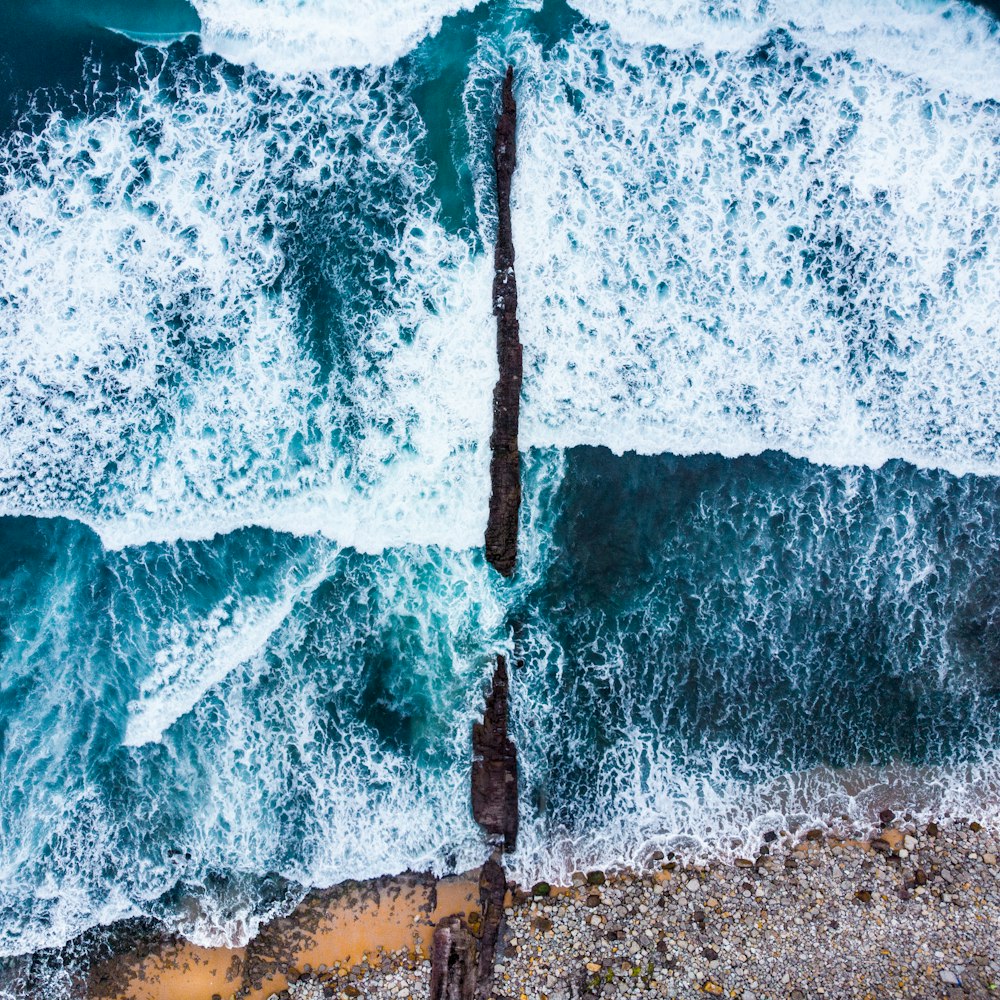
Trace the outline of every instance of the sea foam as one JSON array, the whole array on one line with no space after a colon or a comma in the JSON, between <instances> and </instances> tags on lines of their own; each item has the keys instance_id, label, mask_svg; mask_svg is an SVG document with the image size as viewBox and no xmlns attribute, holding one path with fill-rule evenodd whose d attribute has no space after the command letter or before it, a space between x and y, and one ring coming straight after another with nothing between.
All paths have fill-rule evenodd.
<instances>
[{"instance_id":1,"label":"sea foam","mask_svg":"<svg viewBox=\"0 0 1000 1000\"><path fill-rule=\"evenodd\" d=\"M995 98L1000 65L997 22L990 14L974 5L953 0L820 0L807 4L786 0L673 0L652 4L623 0L573 0L571 5L597 24L607 24L621 41L647 46L658 45L675 50L700 49L708 53L748 51L760 45L775 30L787 31L806 43L812 51L825 53L852 52L859 60L875 62L899 73L920 77L936 87L979 99Z\"/></svg>"},{"instance_id":2,"label":"sea foam","mask_svg":"<svg viewBox=\"0 0 1000 1000\"><path fill-rule=\"evenodd\" d=\"M252 64L281 75L349 66L391 65L429 35L437 33L444 17L474 7L483 0L389 0L361 5L344 0L194 0L203 23L202 38L204 46L239 64Z\"/></svg>"},{"instance_id":3,"label":"sea foam","mask_svg":"<svg viewBox=\"0 0 1000 1000\"><path fill-rule=\"evenodd\" d=\"M292 904L305 887L419 868L443 872L479 863L483 844L464 798L455 794L468 770L467 737L490 666L489 651L503 643L505 608L479 554L413 547L372 556L345 551L325 540L249 529L205 542L183 542L106 552L88 529L68 520L34 520L21 529L35 553L31 593L19 578L0 577L0 606L11 631L3 637L0 677L5 700L4 754L0 758L0 805L12 818L0 838L0 956L58 946L92 925L141 914L159 916L202 945L244 943L277 905L269 882L283 879Z\"/></svg>"},{"instance_id":4,"label":"sea foam","mask_svg":"<svg viewBox=\"0 0 1000 1000\"><path fill-rule=\"evenodd\" d=\"M864 829L886 803L917 815L963 815L1000 823L1000 689L995 638L999 480L915 469L897 461L880 470L823 467L775 453L743 458L612 455L604 449L547 453L560 488L536 499L531 523L543 527L548 546L517 606L519 668L512 676L512 713L521 779L522 823L513 869L519 879L564 878L583 867L644 863L653 849L680 850L697 857L751 855L764 831L830 823ZM537 453L531 477L538 478L546 457Z\"/></svg>"},{"instance_id":5,"label":"sea foam","mask_svg":"<svg viewBox=\"0 0 1000 1000\"><path fill-rule=\"evenodd\" d=\"M420 151L422 125L394 82L377 73L303 79L284 89L203 61L176 64L170 56L112 110L69 121L56 113L37 132L17 132L0 154L0 275L0 417L9 430L0 446L0 504L4 513L75 516L94 527L109 546L206 535L256 522L298 532L322 531L366 551L406 542L471 545L484 525L489 398L495 367L490 337L489 268L464 239L449 235L435 219ZM301 299L305 261L320 258L323 283L345 302L332 329L308 321Z\"/></svg>"},{"instance_id":6,"label":"sea foam","mask_svg":"<svg viewBox=\"0 0 1000 1000\"><path fill-rule=\"evenodd\" d=\"M646 47L623 42L611 28L587 27L547 52L527 41L521 50L519 160L513 211L525 356L523 439L529 445L605 444L617 451L742 454L774 447L821 463L878 465L893 457L963 473L1000 472L995 420L1000 370L995 304L1000 294L1000 112L997 105L941 86L872 52L885 43L884 31L864 22L834 51L781 17L755 24L753 44L721 51L716 43ZM997 35L981 32L966 39L984 65L998 58Z\"/></svg>"},{"instance_id":7,"label":"sea foam","mask_svg":"<svg viewBox=\"0 0 1000 1000\"><path fill-rule=\"evenodd\" d=\"M143 54L139 88L107 106L32 122L0 151L0 513L50 517L10 523L11 538L39 535L2 580L4 749L0 762L0 953L57 945L92 924L139 913L160 915L199 944L243 942L271 909L259 886L270 873L297 887L424 866L440 872L481 863L483 845L464 798L469 730L492 659L517 621L524 666L513 673L514 722L522 760L524 824L514 874L555 876L581 864L639 863L658 844L715 852L753 843L766 826L842 812L861 822L884 791L931 810L990 808L997 790L990 618L997 543L995 479L877 466L894 457L960 472L997 473L998 135L995 32L981 16L961 7L662 5L654 13L606 0L579 2L593 22L545 48L527 36L484 39L465 94L480 233L455 235L440 222L422 123L401 70L270 75L191 53ZM514 221L526 367L522 415L525 487L519 578L502 590L478 555L487 508L490 393L495 378L488 147L496 73L514 55L521 113ZM235 4L204 2L205 46L269 69L394 60L461 3L345 12L331 5ZM663 459L651 474L620 466L603 482L571 445L651 452L736 454L781 449L728 472L720 459ZM592 478L600 486L574 510L566 494ZM823 767L838 754L849 762L878 755L873 769ZM873 701L847 716L839 703L864 690ZM615 511L647 522L605 531ZM858 635L882 656L852 659ZM603 509L631 481L644 489ZM911 715L880 698L904 693ZM819 718L798 740L780 735Z\"/></svg>"}]
</instances>

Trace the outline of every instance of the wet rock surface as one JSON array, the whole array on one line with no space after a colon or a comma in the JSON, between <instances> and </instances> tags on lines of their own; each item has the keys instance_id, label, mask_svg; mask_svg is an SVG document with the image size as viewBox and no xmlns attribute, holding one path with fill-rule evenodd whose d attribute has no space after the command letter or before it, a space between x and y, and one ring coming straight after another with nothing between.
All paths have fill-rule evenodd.
<instances>
[{"instance_id":1,"label":"wet rock surface","mask_svg":"<svg viewBox=\"0 0 1000 1000\"><path fill-rule=\"evenodd\" d=\"M476 995L477 970L476 963L476 944L468 926L459 915L443 918L434 932L429 990L430 1000L473 1000Z\"/></svg>"},{"instance_id":2,"label":"wet rock surface","mask_svg":"<svg viewBox=\"0 0 1000 1000\"><path fill-rule=\"evenodd\" d=\"M511 183L516 163L516 106L513 95L513 67L508 67L503 84L501 109L496 128L493 153L496 182L498 216L493 289L493 310L497 318L497 351L499 374L493 397L493 429L491 437L491 492L485 547L487 561L504 576L512 576L516 565L518 520L521 497L520 467L518 447L519 411L522 376L522 353L517 315L517 296L510 208Z\"/></svg>"},{"instance_id":3,"label":"wet rock surface","mask_svg":"<svg viewBox=\"0 0 1000 1000\"><path fill-rule=\"evenodd\" d=\"M477 997L484 998L491 996L496 949L502 931L505 914L505 898L507 890L507 881L502 866L492 857L482 868L480 876L480 901L481 925L477 966Z\"/></svg>"},{"instance_id":4,"label":"wet rock surface","mask_svg":"<svg viewBox=\"0 0 1000 1000\"><path fill-rule=\"evenodd\" d=\"M515 746L508 736L508 700L509 682L506 658L498 655L490 692L487 697L483 721L474 724L472 735L473 760L472 767L472 809L475 820L489 835L503 838L504 850L511 851L515 848L518 829L517 762Z\"/></svg>"}]
</instances>

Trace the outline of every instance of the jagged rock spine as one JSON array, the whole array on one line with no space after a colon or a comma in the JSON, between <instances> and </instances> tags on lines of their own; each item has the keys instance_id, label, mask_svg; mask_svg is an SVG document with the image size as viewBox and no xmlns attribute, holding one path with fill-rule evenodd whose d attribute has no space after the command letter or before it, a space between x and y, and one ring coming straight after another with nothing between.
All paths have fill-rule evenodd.
<instances>
[{"instance_id":1,"label":"jagged rock spine","mask_svg":"<svg viewBox=\"0 0 1000 1000\"><path fill-rule=\"evenodd\" d=\"M485 547L487 561L504 576L512 576L516 565L518 524L521 490L518 442L520 396L522 380L522 353L517 315L517 293L510 209L511 184L516 162L516 105L513 95L513 67L509 65L503 82L501 110L496 127L493 153L496 181L498 217L493 288L493 310L497 318L497 353L500 374L493 393L493 431L491 437L491 493Z\"/></svg>"}]
</instances>

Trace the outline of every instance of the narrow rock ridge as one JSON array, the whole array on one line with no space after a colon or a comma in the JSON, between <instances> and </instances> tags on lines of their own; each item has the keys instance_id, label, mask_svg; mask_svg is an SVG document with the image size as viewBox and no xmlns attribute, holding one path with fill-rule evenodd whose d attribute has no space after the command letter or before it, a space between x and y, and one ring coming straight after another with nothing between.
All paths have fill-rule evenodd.
<instances>
[{"instance_id":1,"label":"narrow rock ridge","mask_svg":"<svg viewBox=\"0 0 1000 1000\"><path fill-rule=\"evenodd\" d=\"M472 807L474 818L494 843L494 855L481 867L479 883L479 923L476 929L476 1000L486 1000L491 996L496 948L503 922L507 882L501 863L504 851L513 851L516 845L519 819L518 808L516 748L508 735L508 702L509 688L506 657L498 655L490 690L487 696L483 721L474 723L472 733L473 758L471 772Z\"/></svg>"},{"instance_id":2,"label":"narrow rock ridge","mask_svg":"<svg viewBox=\"0 0 1000 1000\"><path fill-rule=\"evenodd\" d=\"M508 678L506 657L498 655L482 722L473 723L472 742L471 792L473 816L494 844L493 854L479 872L479 919L470 926L458 915L443 917L435 930L431 959L432 963L430 1000L486 1000L491 994L496 949L503 921L507 881L501 862L504 851L515 849L518 826L517 768L516 749L508 734Z\"/></svg>"},{"instance_id":3,"label":"narrow rock ridge","mask_svg":"<svg viewBox=\"0 0 1000 1000\"><path fill-rule=\"evenodd\" d=\"M491 995L496 949L504 916L504 908L507 885L506 876L495 854L483 867L480 874L480 906L481 920L476 978L476 1000L485 1000Z\"/></svg>"},{"instance_id":4,"label":"narrow rock ridge","mask_svg":"<svg viewBox=\"0 0 1000 1000\"><path fill-rule=\"evenodd\" d=\"M493 429L491 437L491 494L485 540L486 559L505 578L513 575L516 563L518 525L521 491L518 439L520 394L522 381L522 353L517 316L517 297L510 209L511 182L516 163L516 105L513 95L513 66L508 66L502 88L502 104L496 127L493 152L496 180L498 223L495 251L495 274L493 284L493 309L497 319L497 353L500 374L493 393Z\"/></svg>"},{"instance_id":5,"label":"narrow rock ridge","mask_svg":"<svg viewBox=\"0 0 1000 1000\"><path fill-rule=\"evenodd\" d=\"M490 837L502 837L504 851L510 852L515 849L519 822L517 782L518 778L516 749L508 734L508 705L509 687L506 657L498 655L490 692L487 697L483 721L474 723L472 733L473 758L471 779L473 817Z\"/></svg>"},{"instance_id":6,"label":"narrow rock ridge","mask_svg":"<svg viewBox=\"0 0 1000 1000\"><path fill-rule=\"evenodd\" d=\"M430 1000L486 1000L491 996L496 948L502 924L507 886L505 874L497 859L499 851L482 866L479 879L480 898L478 920L473 913L467 922L459 913L444 917L435 928L431 956Z\"/></svg>"},{"instance_id":7,"label":"narrow rock ridge","mask_svg":"<svg viewBox=\"0 0 1000 1000\"><path fill-rule=\"evenodd\" d=\"M503 852L515 849L519 821L516 748L508 735L508 702L509 686L506 657L498 656L482 722L474 723L472 733L471 793L473 817L495 845L493 854L480 871L480 917L471 927L459 914L443 918L435 929L431 959L430 1000L486 1000L491 996L496 948L503 922L507 883L501 862ZM502 576L511 577L516 566L518 522L521 494L518 440L520 395L522 379L522 354L516 310L517 298L510 210L511 179L516 165L516 106L513 95L513 66L508 66L502 86L501 110L496 127L493 152L496 181L498 218L493 289L493 310L497 318L497 351L499 374L493 397L493 429L491 437L491 493L485 541L486 559Z\"/></svg>"}]
</instances>

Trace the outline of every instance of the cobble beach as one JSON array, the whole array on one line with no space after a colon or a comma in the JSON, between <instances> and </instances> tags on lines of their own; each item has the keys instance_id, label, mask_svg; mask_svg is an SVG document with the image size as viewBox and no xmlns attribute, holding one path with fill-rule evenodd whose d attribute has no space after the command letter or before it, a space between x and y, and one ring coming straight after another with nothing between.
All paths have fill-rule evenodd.
<instances>
[{"instance_id":1,"label":"cobble beach","mask_svg":"<svg viewBox=\"0 0 1000 1000\"><path fill-rule=\"evenodd\" d=\"M649 873L579 873L571 886L516 889L508 905L492 993L496 1000L568 1000L585 997L701 997L712 995L751 1000L804 1000L808 998L946 998L995 996L1000 989L1000 841L995 833L965 819L917 825L899 818L867 837L837 837L816 829L795 840L776 839L759 858L691 867L666 858L652 859ZM376 970L326 977L324 996L388 999L425 996L430 963L395 956ZM308 996L305 980L290 996Z\"/></svg>"}]
</instances>

